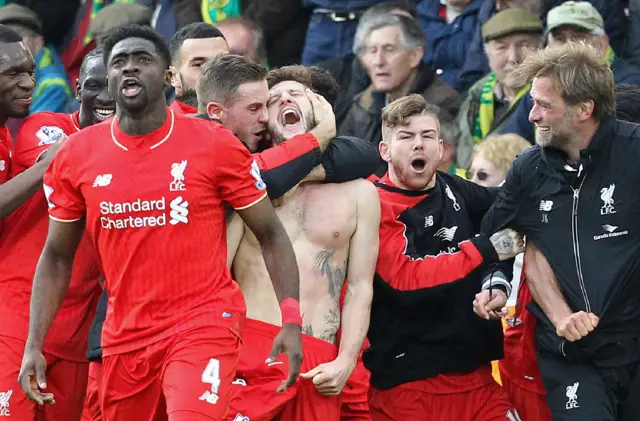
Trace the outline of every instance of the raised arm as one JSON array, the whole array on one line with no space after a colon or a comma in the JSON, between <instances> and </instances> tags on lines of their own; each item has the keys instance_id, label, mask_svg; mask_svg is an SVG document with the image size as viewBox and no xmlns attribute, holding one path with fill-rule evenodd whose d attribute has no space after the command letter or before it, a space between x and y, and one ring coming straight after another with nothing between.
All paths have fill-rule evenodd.
<instances>
[{"instance_id":1,"label":"raised arm","mask_svg":"<svg viewBox=\"0 0 640 421\"><path fill-rule=\"evenodd\" d=\"M341 326L342 332L338 356L334 361L320 365L303 374L303 378L313 378L313 382L320 393L324 395L340 395L349 377L356 366L357 360L369 327L371 303L373 296L373 279L378 253L380 216L380 204L378 194L373 184L363 180L362 184L357 187L357 228L350 241L347 269L347 289L341 314Z\"/></svg>"},{"instance_id":2,"label":"raised arm","mask_svg":"<svg viewBox=\"0 0 640 421\"><path fill-rule=\"evenodd\" d=\"M74 256L84 229L84 220L69 222L62 222L50 220L48 236L35 272L31 297L29 331L19 378L20 384L30 399L41 405L45 403L54 403L54 396L49 393L43 393L39 390L46 388L45 370L46 365L42 350L45 337L48 330L65 297L69 284Z\"/></svg>"}]
</instances>

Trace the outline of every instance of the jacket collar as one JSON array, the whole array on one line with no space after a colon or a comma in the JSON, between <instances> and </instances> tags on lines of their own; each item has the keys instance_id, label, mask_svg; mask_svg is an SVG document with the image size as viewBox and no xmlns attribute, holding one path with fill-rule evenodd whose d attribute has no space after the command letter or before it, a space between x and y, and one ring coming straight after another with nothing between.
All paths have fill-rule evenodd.
<instances>
[{"instance_id":1,"label":"jacket collar","mask_svg":"<svg viewBox=\"0 0 640 421\"><path fill-rule=\"evenodd\" d=\"M616 119L612 117L604 117L601 121L598 128L587 147L580 151L580 161L573 167L568 164L568 156L564 151L551 147L547 147L543 148L543 158L555 169L562 172L569 171L577 171L578 175L590 165L601 150L611 142L615 129Z\"/></svg>"}]
</instances>

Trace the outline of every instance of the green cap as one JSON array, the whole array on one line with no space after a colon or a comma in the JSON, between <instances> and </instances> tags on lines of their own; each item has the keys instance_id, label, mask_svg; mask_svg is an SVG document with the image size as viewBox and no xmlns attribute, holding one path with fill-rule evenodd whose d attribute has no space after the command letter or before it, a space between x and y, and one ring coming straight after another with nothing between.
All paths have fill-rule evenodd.
<instances>
[{"instance_id":1,"label":"green cap","mask_svg":"<svg viewBox=\"0 0 640 421\"><path fill-rule=\"evenodd\" d=\"M542 34L544 29L543 25L538 17L525 10L516 8L509 8L499 12L490 18L482 27L482 35L485 42L516 33L537 33Z\"/></svg>"},{"instance_id":2,"label":"green cap","mask_svg":"<svg viewBox=\"0 0 640 421\"><path fill-rule=\"evenodd\" d=\"M604 29L604 22L602 17L592 4L586 1L566 1L566 2L550 10L547 16L547 26L546 31L547 33L559 27L567 25L581 28L591 32L597 28Z\"/></svg>"}]
</instances>

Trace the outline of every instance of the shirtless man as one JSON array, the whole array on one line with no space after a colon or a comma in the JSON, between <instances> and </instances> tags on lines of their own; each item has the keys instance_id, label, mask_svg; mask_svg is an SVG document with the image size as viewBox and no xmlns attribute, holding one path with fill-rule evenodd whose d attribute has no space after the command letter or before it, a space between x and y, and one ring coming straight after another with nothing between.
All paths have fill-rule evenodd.
<instances>
[{"instance_id":1,"label":"shirtless man","mask_svg":"<svg viewBox=\"0 0 640 421\"><path fill-rule=\"evenodd\" d=\"M228 420L271 420L278 415L280 420L331 421L340 419L339 395L354 368L368 327L372 292L372 280L377 256L380 207L376 189L364 179L337 184L302 183L288 193L276 211L287 231L294 247L301 277L300 299L303 322L303 347L305 356L301 378L294 387L281 394L274 392L286 377L286 361L264 361L264 356L270 353L270 339L279 331L279 307L256 239L237 216L232 219L228 227L229 264L244 293L248 311L242 351L228 416ZM310 101L305 93L306 88L313 89L336 81L324 79L323 74L300 66L289 66L271 72L268 79L271 97L268 104L269 127L275 145L295 135L309 130L315 123ZM349 280L342 313L338 302L346 276ZM336 333L341 326L342 333L338 350Z\"/></svg>"}]
</instances>

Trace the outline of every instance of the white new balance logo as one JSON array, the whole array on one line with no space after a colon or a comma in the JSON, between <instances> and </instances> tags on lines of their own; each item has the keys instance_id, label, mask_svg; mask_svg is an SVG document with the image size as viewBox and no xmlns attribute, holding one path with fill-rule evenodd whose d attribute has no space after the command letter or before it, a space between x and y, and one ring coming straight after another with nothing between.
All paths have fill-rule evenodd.
<instances>
[{"instance_id":1,"label":"white new balance logo","mask_svg":"<svg viewBox=\"0 0 640 421\"><path fill-rule=\"evenodd\" d=\"M198 399L204 401L211 404L216 404L219 398L218 395L209 391L205 391L203 395Z\"/></svg>"},{"instance_id":2,"label":"white new balance logo","mask_svg":"<svg viewBox=\"0 0 640 421\"><path fill-rule=\"evenodd\" d=\"M552 209L553 205L553 201L549 200L541 200L540 203L539 210L545 212L550 212Z\"/></svg>"},{"instance_id":3,"label":"white new balance logo","mask_svg":"<svg viewBox=\"0 0 640 421\"><path fill-rule=\"evenodd\" d=\"M246 416L241 415L243 414L238 413L234 419L233 421L250 421L250 418Z\"/></svg>"},{"instance_id":4,"label":"white new balance logo","mask_svg":"<svg viewBox=\"0 0 640 421\"><path fill-rule=\"evenodd\" d=\"M175 225L181 223L188 224L188 219L187 217L189 213L188 207L189 203L185 200L183 200L182 196L179 196L170 202L170 209L171 207L170 216L171 217L170 224Z\"/></svg>"},{"instance_id":5,"label":"white new balance logo","mask_svg":"<svg viewBox=\"0 0 640 421\"><path fill-rule=\"evenodd\" d=\"M101 175L98 175L95 180L93 184L93 187L103 187L108 186L111 182L112 178L112 174L105 174Z\"/></svg>"}]
</instances>

